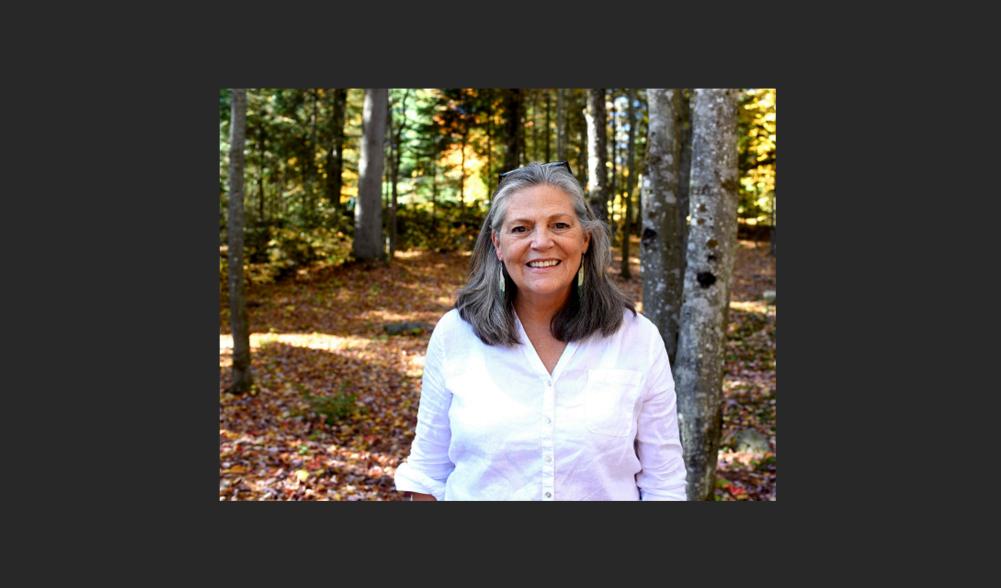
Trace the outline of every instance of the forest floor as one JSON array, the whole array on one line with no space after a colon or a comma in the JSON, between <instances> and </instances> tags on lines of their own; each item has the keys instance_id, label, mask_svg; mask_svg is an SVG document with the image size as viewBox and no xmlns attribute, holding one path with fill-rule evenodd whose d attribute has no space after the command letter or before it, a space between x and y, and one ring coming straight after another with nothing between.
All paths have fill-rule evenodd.
<instances>
[{"instance_id":1,"label":"forest floor","mask_svg":"<svg viewBox=\"0 0 1001 588\"><path fill-rule=\"evenodd\" d=\"M400 321L417 321L432 326L450 307L467 274L469 253L398 252L392 264L366 268L358 264L302 270L281 282L251 287L248 298L254 390L239 397L229 393L232 344L225 287L220 286L220 500L399 500L393 484L393 472L409 451L416 421L424 352L431 332L388 336L383 324ZM776 500L775 424L776 420L775 344L776 307L763 301L763 290L775 290L775 258L768 254L768 244L741 240L738 248L726 341L723 434L717 469L716 500ZM642 307L638 240L632 240L631 281L620 278L618 253L612 271L616 283Z\"/></svg>"}]
</instances>

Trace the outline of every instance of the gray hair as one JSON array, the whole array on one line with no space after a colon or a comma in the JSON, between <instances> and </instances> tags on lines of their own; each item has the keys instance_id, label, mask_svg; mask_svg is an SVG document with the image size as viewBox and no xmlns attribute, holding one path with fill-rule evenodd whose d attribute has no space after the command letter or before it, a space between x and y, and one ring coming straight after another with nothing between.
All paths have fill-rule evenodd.
<instances>
[{"instance_id":1,"label":"gray hair","mask_svg":"<svg viewBox=\"0 0 1001 588\"><path fill-rule=\"evenodd\" d=\"M627 308L636 314L635 306L610 280L606 270L612 262L609 232L605 223L596 217L585 201L582 187L578 181L565 167L531 163L505 175L492 198L491 205L480 231L472 255L470 277L459 293L455 305L464 320L471 324L478 337L486 344L517 345L518 339L513 310L517 287L493 252L492 233L501 229L507 209L510 195L534 185L544 184L556 187L570 196L576 216L584 231L590 235L590 244L582 259L585 274L583 287L578 287L575 279L572 284L572 291L565 305L553 317L549 330L557 340L566 342L582 340L599 331L603 337L617 332L623 320L623 310ZM504 295L499 292L500 272L504 273L505 287Z\"/></svg>"}]
</instances>

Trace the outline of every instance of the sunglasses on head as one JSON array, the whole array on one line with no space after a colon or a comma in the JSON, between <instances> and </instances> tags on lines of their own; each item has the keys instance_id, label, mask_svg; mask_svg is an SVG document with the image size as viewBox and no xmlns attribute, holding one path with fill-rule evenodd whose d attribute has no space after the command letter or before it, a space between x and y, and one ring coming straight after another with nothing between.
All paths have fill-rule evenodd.
<instances>
[{"instance_id":1,"label":"sunglasses on head","mask_svg":"<svg viewBox=\"0 0 1001 588\"><path fill-rule=\"evenodd\" d=\"M573 175L572 171L567 160L552 162L541 164L543 168L564 168L569 174ZM498 182L502 181L507 176L524 168L519 168L517 169L500 173L498 177Z\"/></svg>"}]
</instances>

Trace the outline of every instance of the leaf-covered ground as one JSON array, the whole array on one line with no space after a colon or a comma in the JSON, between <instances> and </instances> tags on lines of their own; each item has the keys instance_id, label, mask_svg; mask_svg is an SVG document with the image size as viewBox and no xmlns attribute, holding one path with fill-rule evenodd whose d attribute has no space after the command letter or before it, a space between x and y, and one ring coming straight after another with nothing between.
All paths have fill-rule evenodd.
<instances>
[{"instance_id":1,"label":"leaf-covered ground","mask_svg":"<svg viewBox=\"0 0 1001 588\"><path fill-rule=\"evenodd\" d=\"M387 335L382 325L403 320L433 325L450 307L468 269L469 254L401 251L391 265L324 267L303 270L278 284L256 285L247 293L255 387L252 393L237 397L225 391L229 384L232 346L225 288L220 287L220 500L398 500L391 475L409 450L416 420L423 356L430 332ZM718 462L717 500L775 500L775 306L763 303L762 291L774 289L774 258L767 255L767 244L740 241L728 329L723 440ZM641 303L639 258L631 257L633 280L626 282L612 271L621 288ZM759 431L767 441L768 449L741 447L739 441L750 430Z\"/></svg>"}]
</instances>

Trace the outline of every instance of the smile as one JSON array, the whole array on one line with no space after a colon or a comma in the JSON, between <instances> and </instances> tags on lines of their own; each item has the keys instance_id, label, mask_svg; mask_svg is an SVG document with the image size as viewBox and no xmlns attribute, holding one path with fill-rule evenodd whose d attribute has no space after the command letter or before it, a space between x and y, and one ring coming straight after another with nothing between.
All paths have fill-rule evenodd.
<instances>
[{"instance_id":1,"label":"smile","mask_svg":"<svg viewBox=\"0 0 1001 588\"><path fill-rule=\"evenodd\" d=\"M529 267L536 268L543 268L552 267L557 265L562 262L560 260L539 260L535 261L532 261L527 264Z\"/></svg>"}]
</instances>

